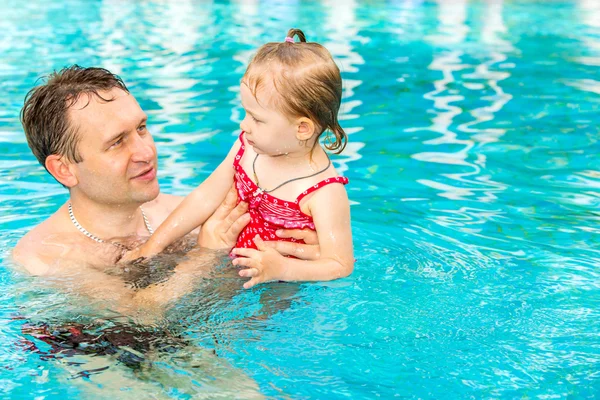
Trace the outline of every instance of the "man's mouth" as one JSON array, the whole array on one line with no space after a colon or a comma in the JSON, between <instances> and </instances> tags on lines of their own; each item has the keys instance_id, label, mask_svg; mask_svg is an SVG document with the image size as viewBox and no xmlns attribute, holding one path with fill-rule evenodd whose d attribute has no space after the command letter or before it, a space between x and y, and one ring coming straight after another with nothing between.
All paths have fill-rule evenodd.
<instances>
[{"instance_id":1,"label":"man's mouth","mask_svg":"<svg viewBox=\"0 0 600 400\"><path fill-rule=\"evenodd\" d=\"M153 166L149 168L144 170L139 174L130 179L132 179L145 181L149 181L153 180L156 176L156 170Z\"/></svg>"}]
</instances>

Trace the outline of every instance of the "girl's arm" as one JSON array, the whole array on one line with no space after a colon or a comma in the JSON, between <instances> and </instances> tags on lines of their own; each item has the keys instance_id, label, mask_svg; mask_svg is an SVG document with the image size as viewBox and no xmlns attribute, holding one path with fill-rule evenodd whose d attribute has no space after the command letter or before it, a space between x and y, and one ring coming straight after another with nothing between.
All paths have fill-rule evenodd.
<instances>
[{"instance_id":1,"label":"girl's arm","mask_svg":"<svg viewBox=\"0 0 600 400\"><path fill-rule=\"evenodd\" d=\"M208 178L186 197L158 228L145 244L129 253L121 261L126 261L142 257L147 257L159 253L176 240L184 236L205 222L213 213L226 196L232 184L234 176L233 161L241 143L237 140L225 159Z\"/></svg>"},{"instance_id":2,"label":"girl's arm","mask_svg":"<svg viewBox=\"0 0 600 400\"><path fill-rule=\"evenodd\" d=\"M320 259L310 261L288 258L282 256L272 248L267 246L259 237L255 238L258 250L250 249L234 249L233 254L243 256L233 260L233 264L246 267L239 275L252 278L243 285L247 289L258 283L274 280L293 281L303 281L330 280L347 276L353 271L354 263L350 217L350 208L347 194L343 186L339 184L331 184L324 187L315 192L309 200L308 205L314 221L320 244Z\"/></svg>"}]
</instances>

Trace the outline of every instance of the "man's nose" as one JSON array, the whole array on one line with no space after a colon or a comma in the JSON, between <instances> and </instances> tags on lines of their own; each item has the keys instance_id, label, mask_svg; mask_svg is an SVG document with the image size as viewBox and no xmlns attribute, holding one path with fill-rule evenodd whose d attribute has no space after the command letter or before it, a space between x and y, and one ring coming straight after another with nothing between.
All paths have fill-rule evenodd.
<instances>
[{"instance_id":1,"label":"man's nose","mask_svg":"<svg viewBox=\"0 0 600 400\"><path fill-rule=\"evenodd\" d=\"M154 159L155 155L155 150L154 143L149 133L148 133L143 137L137 135L132 147L132 160L138 162L150 162Z\"/></svg>"}]
</instances>

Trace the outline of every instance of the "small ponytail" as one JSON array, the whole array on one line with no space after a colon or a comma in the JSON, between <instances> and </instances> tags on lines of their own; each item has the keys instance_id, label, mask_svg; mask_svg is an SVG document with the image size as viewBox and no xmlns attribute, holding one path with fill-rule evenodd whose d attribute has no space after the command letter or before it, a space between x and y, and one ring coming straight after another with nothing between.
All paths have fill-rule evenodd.
<instances>
[{"instance_id":1,"label":"small ponytail","mask_svg":"<svg viewBox=\"0 0 600 400\"><path fill-rule=\"evenodd\" d=\"M293 40L294 36L297 36L301 43L306 43L306 39L305 35L302 30L293 28L288 31L286 38L286 43L288 40L288 38L293 39L289 42L293 43Z\"/></svg>"}]
</instances>

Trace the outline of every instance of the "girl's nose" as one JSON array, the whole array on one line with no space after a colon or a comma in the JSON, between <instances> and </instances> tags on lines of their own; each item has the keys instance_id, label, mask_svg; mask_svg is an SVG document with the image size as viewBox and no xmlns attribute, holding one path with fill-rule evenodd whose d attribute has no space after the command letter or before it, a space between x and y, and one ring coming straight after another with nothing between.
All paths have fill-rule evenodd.
<instances>
[{"instance_id":1,"label":"girl's nose","mask_svg":"<svg viewBox=\"0 0 600 400\"><path fill-rule=\"evenodd\" d=\"M245 132L249 132L248 128L248 124L247 119L248 121L248 116L244 116L246 117L241 121L240 125L240 129Z\"/></svg>"}]
</instances>

